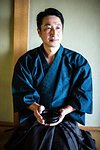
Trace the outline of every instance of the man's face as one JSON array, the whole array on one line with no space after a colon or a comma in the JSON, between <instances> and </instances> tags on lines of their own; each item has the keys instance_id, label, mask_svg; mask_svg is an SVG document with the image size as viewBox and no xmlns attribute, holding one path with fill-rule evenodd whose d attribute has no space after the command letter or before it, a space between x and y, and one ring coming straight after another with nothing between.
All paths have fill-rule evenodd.
<instances>
[{"instance_id":1,"label":"man's face","mask_svg":"<svg viewBox=\"0 0 100 150\"><path fill-rule=\"evenodd\" d=\"M50 48L51 47L60 47L60 45L62 38L63 29L61 21L59 17L55 16L46 16L48 17L44 17L43 20L41 27L41 32L38 28L39 37L40 36L43 42L43 43L45 46Z\"/></svg>"}]
</instances>

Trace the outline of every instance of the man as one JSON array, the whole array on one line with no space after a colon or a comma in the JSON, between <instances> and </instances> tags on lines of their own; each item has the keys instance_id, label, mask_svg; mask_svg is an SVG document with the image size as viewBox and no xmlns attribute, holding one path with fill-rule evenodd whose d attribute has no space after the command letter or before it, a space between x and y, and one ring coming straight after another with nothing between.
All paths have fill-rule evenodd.
<instances>
[{"instance_id":1,"label":"man","mask_svg":"<svg viewBox=\"0 0 100 150\"><path fill-rule=\"evenodd\" d=\"M43 42L43 46L45 51L45 55L46 59L49 64L50 65L51 65L60 47L60 45L62 38L63 29L63 25L59 17L52 15L44 17L43 21L42 19L42 23L38 29L37 28L38 32L38 33ZM34 111L34 114L38 121L39 122L42 124L45 124L43 119L40 114L38 110L41 110L42 107L36 103L30 104L28 108L33 111ZM52 125L56 125L62 121L65 115L75 110L72 106L68 105L59 111L61 111L61 116L60 120L56 124L52 124Z\"/></svg>"},{"instance_id":2,"label":"man","mask_svg":"<svg viewBox=\"0 0 100 150\"><path fill-rule=\"evenodd\" d=\"M92 113L92 84L91 69L86 59L82 56L74 51L65 48L61 45L62 35L63 35L64 21L62 14L57 10L53 8L49 8L44 11L39 13L37 16L37 30L39 35L43 42L41 46L27 52L27 53L20 57L15 67L12 84L13 90L12 89L14 104L14 108L15 112L19 112L20 124L26 120L28 124L27 130L23 140L16 145L13 149L43 150L77 150L91 150L96 149L94 142L90 134L85 131L81 131L78 127L77 122L78 122L84 125L85 123L85 113ZM42 113L44 109L52 110L52 112L55 110L59 110L60 114L59 119L55 122L51 122L47 123L43 117Z\"/></svg>"}]
</instances>

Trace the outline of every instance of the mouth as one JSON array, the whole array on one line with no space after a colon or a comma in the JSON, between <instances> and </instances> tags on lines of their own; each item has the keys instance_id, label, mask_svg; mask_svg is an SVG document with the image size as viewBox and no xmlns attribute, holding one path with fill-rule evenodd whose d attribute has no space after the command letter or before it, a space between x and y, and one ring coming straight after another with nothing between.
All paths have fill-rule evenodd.
<instances>
[{"instance_id":1,"label":"mouth","mask_svg":"<svg viewBox=\"0 0 100 150\"><path fill-rule=\"evenodd\" d=\"M60 41L57 39L51 39L48 41L55 42Z\"/></svg>"}]
</instances>

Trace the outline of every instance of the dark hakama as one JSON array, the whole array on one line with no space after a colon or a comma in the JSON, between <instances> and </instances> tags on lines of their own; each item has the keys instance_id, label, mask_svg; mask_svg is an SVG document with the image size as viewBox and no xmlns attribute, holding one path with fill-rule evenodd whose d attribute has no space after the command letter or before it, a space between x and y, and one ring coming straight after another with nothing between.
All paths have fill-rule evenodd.
<instances>
[{"instance_id":1,"label":"dark hakama","mask_svg":"<svg viewBox=\"0 0 100 150\"><path fill-rule=\"evenodd\" d=\"M36 121L35 120L33 124L32 122L33 122L31 119L31 124L32 124L29 128L29 126L19 127L14 133L11 138L5 146L6 149L11 150L96 150L95 143L95 142L92 138L91 134L88 131L80 130L76 122L70 118L68 117L67 117L63 120L64 121L56 126L51 127L42 125L40 124Z\"/></svg>"},{"instance_id":2,"label":"dark hakama","mask_svg":"<svg viewBox=\"0 0 100 150\"><path fill-rule=\"evenodd\" d=\"M26 119L28 123L29 118L33 118L32 119L27 128L25 125L25 131L19 132L20 130L18 129L14 136L18 133L18 135L16 138L12 138L13 142L8 143L9 146L14 145L14 150L19 150L17 149L26 150L84 150L96 150L95 145L93 140L91 136L88 132L80 130L77 125L76 121L84 125L85 123L85 113L92 113L92 84L91 69L87 61L84 57L77 53L73 51L66 49L61 46L51 66L48 63L45 58L43 46L43 45L35 49L28 52L19 59L15 67L13 78L12 86L13 88L12 93L13 91L14 108L15 112L19 112L19 118L21 124ZM62 123L56 126L52 127L45 126L41 125L36 121L33 120L34 116L33 112L28 110L27 106L35 102L44 106L49 109L59 109L65 106L70 105L77 110L66 116Z\"/></svg>"}]
</instances>

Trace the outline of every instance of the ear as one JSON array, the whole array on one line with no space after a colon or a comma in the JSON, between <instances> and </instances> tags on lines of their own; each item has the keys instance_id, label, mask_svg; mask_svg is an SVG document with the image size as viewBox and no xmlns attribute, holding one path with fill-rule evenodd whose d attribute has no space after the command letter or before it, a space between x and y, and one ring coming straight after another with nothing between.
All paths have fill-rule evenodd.
<instances>
[{"instance_id":1,"label":"ear","mask_svg":"<svg viewBox=\"0 0 100 150\"><path fill-rule=\"evenodd\" d=\"M40 38L41 36L41 32L39 28L37 28L37 31Z\"/></svg>"},{"instance_id":2,"label":"ear","mask_svg":"<svg viewBox=\"0 0 100 150\"><path fill-rule=\"evenodd\" d=\"M62 34L64 30L64 27L62 27Z\"/></svg>"}]
</instances>

